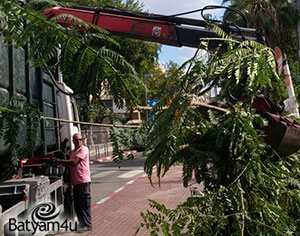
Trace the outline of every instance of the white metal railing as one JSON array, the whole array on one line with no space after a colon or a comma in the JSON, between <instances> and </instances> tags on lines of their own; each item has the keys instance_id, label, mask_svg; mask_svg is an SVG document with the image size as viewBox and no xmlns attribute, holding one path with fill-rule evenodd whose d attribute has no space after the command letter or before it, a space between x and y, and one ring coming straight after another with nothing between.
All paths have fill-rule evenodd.
<instances>
[{"instance_id":1,"label":"white metal railing","mask_svg":"<svg viewBox=\"0 0 300 236\"><path fill-rule=\"evenodd\" d=\"M58 121L60 122L71 123L85 125L95 126L104 127L113 128L111 127L122 128L133 128L135 129L140 127L140 125L120 125L106 124L94 123L90 122L74 121L64 119L56 118L51 117L41 116L41 119L50 120Z\"/></svg>"}]
</instances>

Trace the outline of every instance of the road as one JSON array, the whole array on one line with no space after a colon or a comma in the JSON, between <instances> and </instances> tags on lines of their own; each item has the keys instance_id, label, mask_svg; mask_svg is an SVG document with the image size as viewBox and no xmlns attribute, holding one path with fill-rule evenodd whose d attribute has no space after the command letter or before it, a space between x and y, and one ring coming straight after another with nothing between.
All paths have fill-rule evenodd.
<instances>
[{"instance_id":1,"label":"road","mask_svg":"<svg viewBox=\"0 0 300 236\"><path fill-rule=\"evenodd\" d=\"M92 183L91 187L92 195L92 205L96 204L97 202L102 201L110 194L117 191L129 181L137 177L145 174L143 170L143 166L145 161L145 157L143 157L142 153L136 153L134 160L124 160L121 164L121 168L119 168L118 164L114 163L113 161L109 161L96 164L90 164Z\"/></svg>"},{"instance_id":2,"label":"road","mask_svg":"<svg viewBox=\"0 0 300 236\"><path fill-rule=\"evenodd\" d=\"M141 177L143 174L143 166L145 159L137 152L135 161L124 161L120 170L115 163L109 162L91 165L92 175L92 195L93 205L92 210L93 230L82 234L86 236L105 236L109 235L116 236L132 236L142 221L141 212L146 212L149 208L149 199L156 201L163 204L169 208L173 208L180 203L186 200L190 195L190 190L182 186L182 166L173 166L162 180L159 188L157 177L153 176L153 186L151 186L147 177ZM96 204L105 198L113 192L117 193L104 202ZM143 228L138 235L150 235L150 232ZM58 234L61 235L75 236L79 234L72 233L67 234ZM120 191L116 191L125 184L126 186ZM134 183L126 185L129 182Z\"/></svg>"}]
</instances>

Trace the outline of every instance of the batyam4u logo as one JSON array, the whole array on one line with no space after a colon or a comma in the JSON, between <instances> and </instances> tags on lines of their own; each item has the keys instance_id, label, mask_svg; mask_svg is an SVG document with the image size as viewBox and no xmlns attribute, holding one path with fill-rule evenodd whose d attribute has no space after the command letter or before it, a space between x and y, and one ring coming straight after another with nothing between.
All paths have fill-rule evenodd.
<instances>
[{"instance_id":1,"label":"batyam4u logo","mask_svg":"<svg viewBox=\"0 0 300 236\"><path fill-rule=\"evenodd\" d=\"M28 235L33 235L39 232L47 232L56 231L60 232L63 231L67 231L71 232L73 231L77 231L77 222L68 221L68 219L61 219L59 216L61 212L58 208L57 210L55 206L52 202L43 203L38 205L31 210L26 219L18 220L14 218L10 218L8 224L8 231L13 232L17 231L21 233L25 233Z\"/></svg>"}]
</instances>

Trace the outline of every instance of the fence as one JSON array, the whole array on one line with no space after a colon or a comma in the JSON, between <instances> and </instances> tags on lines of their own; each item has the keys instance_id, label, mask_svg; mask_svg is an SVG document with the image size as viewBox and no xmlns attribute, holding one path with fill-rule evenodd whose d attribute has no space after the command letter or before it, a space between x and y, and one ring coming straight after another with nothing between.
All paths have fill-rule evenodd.
<instances>
[{"instance_id":1,"label":"fence","mask_svg":"<svg viewBox=\"0 0 300 236\"><path fill-rule=\"evenodd\" d=\"M90 160L98 160L102 157L111 155L113 150L111 141L110 143L109 141L109 128L113 127L118 128L131 128L135 129L140 127L140 125L121 125L103 124L93 123L87 122L73 121L62 119L55 118L51 117L46 117L42 116L41 118L47 120L53 120L61 122L79 124L81 125L81 133L83 137L84 141L84 144L91 150L90 153ZM123 150L126 151L128 150Z\"/></svg>"},{"instance_id":2,"label":"fence","mask_svg":"<svg viewBox=\"0 0 300 236\"><path fill-rule=\"evenodd\" d=\"M112 145L112 144L109 139L109 128L104 127L90 126L86 129L82 129L81 133L85 141L85 145L89 148L90 154L90 160L98 160L101 158L106 157L112 155L113 150Z\"/></svg>"}]
</instances>

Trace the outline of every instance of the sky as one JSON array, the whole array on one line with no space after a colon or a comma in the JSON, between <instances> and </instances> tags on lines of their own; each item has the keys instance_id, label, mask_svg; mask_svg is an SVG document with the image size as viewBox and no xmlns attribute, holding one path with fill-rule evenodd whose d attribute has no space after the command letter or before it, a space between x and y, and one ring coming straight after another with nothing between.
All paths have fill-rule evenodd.
<instances>
[{"instance_id":1,"label":"sky","mask_svg":"<svg viewBox=\"0 0 300 236\"><path fill-rule=\"evenodd\" d=\"M145 4L143 9L150 13L166 15L170 15L194 10L202 8L208 5L221 5L222 0L140 0L140 4L141 3ZM180 65L192 57L195 53L195 49L186 47L181 47L181 48L163 45L161 52L159 56L159 60L161 64L166 64L171 60L175 62ZM184 17L201 19L200 13L193 14L182 16Z\"/></svg>"}]
</instances>

